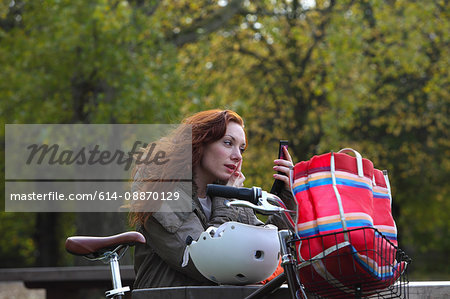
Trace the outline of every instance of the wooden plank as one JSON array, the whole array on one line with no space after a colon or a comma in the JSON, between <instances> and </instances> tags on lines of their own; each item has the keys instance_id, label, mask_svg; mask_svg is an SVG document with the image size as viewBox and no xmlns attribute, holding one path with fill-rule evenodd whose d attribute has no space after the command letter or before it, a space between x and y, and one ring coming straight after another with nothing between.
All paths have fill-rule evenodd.
<instances>
[{"instance_id":1,"label":"wooden plank","mask_svg":"<svg viewBox=\"0 0 450 299\"><path fill-rule=\"evenodd\" d=\"M12 268L0 269L0 281L22 281L27 288L46 289L46 299L77 299L86 297L87 292L95 292L95 294L102 294L107 290L112 289L111 274L109 266L89 266L67 267L47 267L25 268ZM123 285L132 287L135 277L133 265L122 265L120 268ZM130 298L132 292L127 292L125 298Z\"/></svg>"},{"instance_id":2,"label":"wooden plank","mask_svg":"<svg viewBox=\"0 0 450 299\"><path fill-rule=\"evenodd\" d=\"M46 267L24 268L8 268L0 269L0 281L13 281L36 282L47 282L76 281L98 281L111 280L111 274L109 266L80 266L76 267ZM120 267L121 275L123 280L134 280L135 276L133 266L131 265L122 265Z\"/></svg>"}]
</instances>

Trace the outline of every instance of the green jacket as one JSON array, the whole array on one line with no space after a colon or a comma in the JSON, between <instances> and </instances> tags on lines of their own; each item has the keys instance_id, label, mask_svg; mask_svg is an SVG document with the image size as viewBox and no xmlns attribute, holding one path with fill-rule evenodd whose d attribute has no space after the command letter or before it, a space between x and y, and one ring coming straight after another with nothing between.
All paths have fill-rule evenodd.
<instances>
[{"instance_id":1,"label":"green jacket","mask_svg":"<svg viewBox=\"0 0 450 299\"><path fill-rule=\"evenodd\" d=\"M135 249L135 268L136 276L134 288L145 288L202 285L214 285L214 283L208 280L201 275L190 260L186 267L182 267L183 255L187 246L186 241L189 237L196 241L202 232L212 225L217 227L226 222L235 221L252 225L264 225L261 221L257 219L253 210L249 208L225 206L226 198L216 197L212 198L211 218L207 219L197 198L195 185L193 186L192 199L186 193L182 192L180 200L192 200L192 212L154 212L145 223L136 229L146 237L146 244L138 244ZM271 222L279 227L283 226L272 218ZM134 185L134 191L138 190L139 186ZM292 198L290 192L285 193Z\"/></svg>"}]
</instances>

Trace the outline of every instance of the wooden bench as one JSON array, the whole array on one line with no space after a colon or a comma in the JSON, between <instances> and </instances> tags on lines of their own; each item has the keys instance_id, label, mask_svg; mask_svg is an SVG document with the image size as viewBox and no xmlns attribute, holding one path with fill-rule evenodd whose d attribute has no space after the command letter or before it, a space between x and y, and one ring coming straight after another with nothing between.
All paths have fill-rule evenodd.
<instances>
[{"instance_id":1,"label":"wooden bench","mask_svg":"<svg viewBox=\"0 0 450 299\"><path fill-rule=\"evenodd\" d=\"M110 267L106 266L89 266L67 267L46 267L24 268L10 268L0 269L0 281L22 281L27 288L46 289L46 299L70 299L81 298L81 293L87 289L97 289L104 293L112 288ZM122 281L122 285L132 287L135 277L134 270L132 265L120 265Z\"/></svg>"}]
</instances>

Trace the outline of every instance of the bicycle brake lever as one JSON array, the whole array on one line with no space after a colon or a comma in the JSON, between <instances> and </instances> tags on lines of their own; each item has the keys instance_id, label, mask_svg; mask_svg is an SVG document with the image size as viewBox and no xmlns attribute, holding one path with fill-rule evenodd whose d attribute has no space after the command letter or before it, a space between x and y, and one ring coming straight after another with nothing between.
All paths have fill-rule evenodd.
<instances>
[{"instance_id":1,"label":"bicycle brake lever","mask_svg":"<svg viewBox=\"0 0 450 299\"><path fill-rule=\"evenodd\" d=\"M266 207L255 205L249 202L241 200L234 200L232 201L228 201L226 204L227 207L236 206L251 208L252 209L258 211L262 213L269 213L280 212L284 209L278 207L272 206L274 207Z\"/></svg>"},{"instance_id":2,"label":"bicycle brake lever","mask_svg":"<svg viewBox=\"0 0 450 299\"><path fill-rule=\"evenodd\" d=\"M264 214L270 213L269 214L284 212L289 212L289 213L293 212L293 211L285 209L281 207L276 206L272 204L268 201L268 196L267 192L263 191L262 193L262 197L258 199L258 205L256 205L247 201L241 200L233 200L229 201L226 203L227 207L234 206L238 206L251 208Z\"/></svg>"}]
</instances>

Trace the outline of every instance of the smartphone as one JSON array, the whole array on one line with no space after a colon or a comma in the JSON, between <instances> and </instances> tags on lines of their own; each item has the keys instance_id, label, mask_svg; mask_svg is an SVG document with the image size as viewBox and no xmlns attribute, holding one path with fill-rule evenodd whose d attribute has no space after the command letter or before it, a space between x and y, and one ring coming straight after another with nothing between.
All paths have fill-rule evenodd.
<instances>
[{"instance_id":1,"label":"smartphone","mask_svg":"<svg viewBox=\"0 0 450 299\"><path fill-rule=\"evenodd\" d=\"M279 147L278 158L281 159L285 160L286 158L284 154L283 147L288 147L288 141L286 140L280 140L279 143Z\"/></svg>"},{"instance_id":2,"label":"smartphone","mask_svg":"<svg viewBox=\"0 0 450 299\"><path fill-rule=\"evenodd\" d=\"M280 193L284 185L284 182L276 179L275 180L272 186L270 193L277 195ZM286 159L285 155L284 154L283 147L288 147L288 140L280 140L279 142L278 159ZM279 174L283 174L282 172L278 172Z\"/></svg>"}]
</instances>

